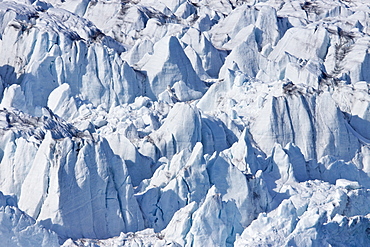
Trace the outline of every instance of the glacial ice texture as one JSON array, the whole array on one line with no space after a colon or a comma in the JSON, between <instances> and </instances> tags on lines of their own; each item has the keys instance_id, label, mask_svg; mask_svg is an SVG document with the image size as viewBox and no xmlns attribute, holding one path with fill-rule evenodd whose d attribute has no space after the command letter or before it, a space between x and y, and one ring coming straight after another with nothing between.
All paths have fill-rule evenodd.
<instances>
[{"instance_id":1,"label":"glacial ice texture","mask_svg":"<svg viewBox=\"0 0 370 247\"><path fill-rule=\"evenodd\" d=\"M367 0L190 0L124 0L22 0L0 2L0 243L6 246L254 246L370 246L370 35L370 5Z\"/></svg>"}]
</instances>

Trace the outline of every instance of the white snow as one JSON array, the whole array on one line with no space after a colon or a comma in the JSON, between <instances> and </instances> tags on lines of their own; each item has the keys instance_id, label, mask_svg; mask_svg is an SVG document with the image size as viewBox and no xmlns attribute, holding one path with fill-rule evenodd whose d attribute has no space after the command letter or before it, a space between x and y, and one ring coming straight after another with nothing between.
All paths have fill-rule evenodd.
<instances>
[{"instance_id":1,"label":"white snow","mask_svg":"<svg viewBox=\"0 0 370 247\"><path fill-rule=\"evenodd\" d=\"M370 6L367 0L230 0L160 0L122 0L8 1L0 1L0 243L7 246L280 246L370 246L369 200L370 186L370 49Z\"/></svg>"}]
</instances>

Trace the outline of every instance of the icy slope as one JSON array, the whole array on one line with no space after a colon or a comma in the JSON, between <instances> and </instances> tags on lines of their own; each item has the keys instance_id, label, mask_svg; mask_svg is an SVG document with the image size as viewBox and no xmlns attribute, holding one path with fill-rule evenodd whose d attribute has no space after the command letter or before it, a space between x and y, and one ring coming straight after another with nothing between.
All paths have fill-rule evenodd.
<instances>
[{"instance_id":1,"label":"icy slope","mask_svg":"<svg viewBox=\"0 0 370 247\"><path fill-rule=\"evenodd\" d=\"M0 220L1 224L0 231L0 238L4 246L59 246L58 241L58 236L50 231L44 228L31 217L20 210L19 209L16 204L15 198L11 196L3 195L3 193L0 193Z\"/></svg>"},{"instance_id":2,"label":"icy slope","mask_svg":"<svg viewBox=\"0 0 370 247\"><path fill-rule=\"evenodd\" d=\"M107 0L0 1L0 242L12 246L323 246L370 246L369 198L370 186L370 97L369 93L370 73L370 4L365 0L311 0L223 1L147 0L135 1Z\"/></svg>"}]
</instances>

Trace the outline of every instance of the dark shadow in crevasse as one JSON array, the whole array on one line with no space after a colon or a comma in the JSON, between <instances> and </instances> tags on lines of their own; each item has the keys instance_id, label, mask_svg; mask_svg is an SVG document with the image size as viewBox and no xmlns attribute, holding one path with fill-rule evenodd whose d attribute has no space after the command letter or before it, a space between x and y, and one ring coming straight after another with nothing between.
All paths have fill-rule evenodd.
<instances>
[{"instance_id":1,"label":"dark shadow in crevasse","mask_svg":"<svg viewBox=\"0 0 370 247\"><path fill-rule=\"evenodd\" d=\"M17 80L17 75L13 66L7 65L2 65L4 66L0 66L0 74L2 81L0 81L0 104L3 98L4 90L4 89L10 85L14 84L18 82L19 78Z\"/></svg>"},{"instance_id":2,"label":"dark shadow in crevasse","mask_svg":"<svg viewBox=\"0 0 370 247\"><path fill-rule=\"evenodd\" d=\"M2 65L4 66L0 66L0 75L3 80L4 84L4 88L10 85L15 84L20 84L18 83L21 78L17 78L17 74L14 67L10 65Z\"/></svg>"}]
</instances>

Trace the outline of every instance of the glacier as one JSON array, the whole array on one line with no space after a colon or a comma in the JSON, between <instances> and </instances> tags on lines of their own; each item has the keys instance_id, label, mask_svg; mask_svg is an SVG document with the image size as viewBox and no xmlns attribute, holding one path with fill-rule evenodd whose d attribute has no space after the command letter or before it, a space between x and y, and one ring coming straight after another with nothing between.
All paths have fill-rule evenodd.
<instances>
[{"instance_id":1,"label":"glacier","mask_svg":"<svg viewBox=\"0 0 370 247\"><path fill-rule=\"evenodd\" d=\"M189 246L370 246L370 241L370 73L370 4L366 0L128 0L1 0L0 6L0 242L7 246Z\"/></svg>"}]
</instances>

